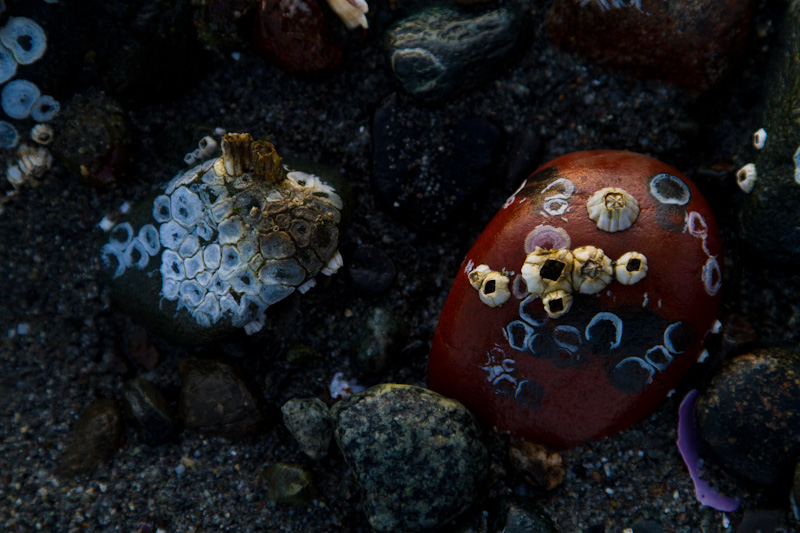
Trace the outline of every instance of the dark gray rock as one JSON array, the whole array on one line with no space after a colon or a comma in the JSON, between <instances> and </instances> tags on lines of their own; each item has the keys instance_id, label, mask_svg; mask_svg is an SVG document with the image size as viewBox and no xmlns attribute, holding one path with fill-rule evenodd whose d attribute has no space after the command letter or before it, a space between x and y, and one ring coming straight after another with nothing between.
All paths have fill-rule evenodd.
<instances>
[{"instance_id":1,"label":"dark gray rock","mask_svg":"<svg viewBox=\"0 0 800 533\"><path fill-rule=\"evenodd\" d=\"M366 372L371 373L379 373L386 370L397 358L402 351L408 339L409 333L409 327L403 319L385 308L380 307L372 310L366 321L364 330L361 337L357 354L358 365Z\"/></svg>"},{"instance_id":2,"label":"dark gray rock","mask_svg":"<svg viewBox=\"0 0 800 533\"><path fill-rule=\"evenodd\" d=\"M308 398L304 399L291 399L284 404L281 409L284 424L306 454L311 458L317 460L326 456L333 434L333 419L330 414L328 406L318 398Z\"/></svg>"},{"instance_id":3,"label":"dark gray rock","mask_svg":"<svg viewBox=\"0 0 800 533\"><path fill-rule=\"evenodd\" d=\"M188 357L181 361L179 369L181 384L179 412L186 428L204 433L237 438L257 434L265 428L267 418L261 405L262 400L257 390L238 369L226 362Z\"/></svg>"},{"instance_id":4,"label":"dark gray rock","mask_svg":"<svg viewBox=\"0 0 800 533\"><path fill-rule=\"evenodd\" d=\"M783 23L778 45L773 49L770 67L764 86L766 95L762 104L763 114L759 124L767 133L765 146L755 154L754 163L756 168L757 178L741 212L742 241L758 252L769 254L770 260L787 260L800 254L800 151L800 124L797 111L800 107L800 1L793 0L789 4Z\"/></svg>"},{"instance_id":5,"label":"dark gray rock","mask_svg":"<svg viewBox=\"0 0 800 533\"><path fill-rule=\"evenodd\" d=\"M697 422L700 435L723 465L741 475L758 483L770 485L791 472L800 449L800 355L778 348L765 348L732 359L712 381L697 407Z\"/></svg>"},{"instance_id":6,"label":"dark gray rock","mask_svg":"<svg viewBox=\"0 0 800 533\"><path fill-rule=\"evenodd\" d=\"M446 225L460 208L486 185L496 169L503 138L501 131L489 119L474 116L462 118L454 122L447 121L445 112L413 106L393 93L376 110L373 121L373 178L376 190L388 208L408 226L423 231L434 231Z\"/></svg>"},{"instance_id":7,"label":"dark gray rock","mask_svg":"<svg viewBox=\"0 0 800 533\"><path fill-rule=\"evenodd\" d=\"M507 533L556 533L556 529L551 519L533 502L527 499L514 497L505 499L500 502L498 516L500 523L496 525L495 530Z\"/></svg>"},{"instance_id":8,"label":"dark gray rock","mask_svg":"<svg viewBox=\"0 0 800 533\"><path fill-rule=\"evenodd\" d=\"M355 249L350 259L346 263L346 267L351 278L354 289L359 292L376 293L382 293L389 289L396 277L396 268L391 258L380 248L370 245L362 245Z\"/></svg>"},{"instance_id":9,"label":"dark gray rock","mask_svg":"<svg viewBox=\"0 0 800 533\"><path fill-rule=\"evenodd\" d=\"M67 477L96 470L112 458L118 448L122 445L124 438L124 430L122 420L122 413L117 402L113 399L106 398L95 401L82 411L74 427L72 440L60 462L58 469L59 475Z\"/></svg>"},{"instance_id":10,"label":"dark gray rock","mask_svg":"<svg viewBox=\"0 0 800 533\"><path fill-rule=\"evenodd\" d=\"M154 445L162 443L169 439L175 429L175 418L173 412L160 390L150 382L143 378L135 378L124 382L122 389L122 408L142 441L147 444Z\"/></svg>"},{"instance_id":11,"label":"dark gray rock","mask_svg":"<svg viewBox=\"0 0 800 533\"><path fill-rule=\"evenodd\" d=\"M393 72L407 92L420 99L428 101L440 100L457 91L463 91L490 79L504 69L527 42L525 28L530 18L525 8L525 2L520 2L521 6L509 6L480 13L467 12L453 7L439 6L429 7L394 24L385 34L384 47Z\"/></svg>"},{"instance_id":12,"label":"dark gray rock","mask_svg":"<svg viewBox=\"0 0 800 533\"><path fill-rule=\"evenodd\" d=\"M276 463L261 471L259 478L267 485L266 495L268 500L274 503L281 504L300 505L308 503L316 497L317 492L312 480L310 472L302 466L288 463Z\"/></svg>"},{"instance_id":13,"label":"dark gray rock","mask_svg":"<svg viewBox=\"0 0 800 533\"><path fill-rule=\"evenodd\" d=\"M380 384L333 405L331 412L336 424L335 433L336 440L353 474L365 491L365 509L370 525L379 532L416 531L441 525L466 509L472 502L487 472L487 452L480 438L480 432L473 417L462 404L423 388L396 384Z\"/></svg>"}]
</instances>

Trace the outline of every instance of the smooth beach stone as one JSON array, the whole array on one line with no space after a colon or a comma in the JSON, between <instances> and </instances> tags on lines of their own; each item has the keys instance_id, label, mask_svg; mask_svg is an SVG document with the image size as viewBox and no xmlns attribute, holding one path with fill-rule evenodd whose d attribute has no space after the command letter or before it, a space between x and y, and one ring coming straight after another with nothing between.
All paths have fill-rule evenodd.
<instances>
[{"instance_id":1,"label":"smooth beach stone","mask_svg":"<svg viewBox=\"0 0 800 533\"><path fill-rule=\"evenodd\" d=\"M303 505L316 498L317 492L312 480L311 473L302 466L288 463L276 463L262 470L259 477L267 486L267 499L272 502L278 504Z\"/></svg>"},{"instance_id":2,"label":"smooth beach stone","mask_svg":"<svg viewBox=\"0 0 800 533\"><path fill-rule=\"evenodd\" d=\"M71 442L60 462L58 469L59 475L67 477L96 470L111 459L124 440L124 429L122 421L122 413L117 402L109 398L104 398L95 401L83 410L76 421Z\"/></svg>"},{"instance_id":3,"label":"smooth beach stone","mask_svg":"<svg viewBox=\"0 0 800 533\"><path fill-rule=\"evenodd\" d=\"M300 399L296 398L288 401L281 407L281 411L284 424L300 446L304 453L313 459L317 460L326 456L333 434L333 419L330 414L328 406L319 398L312 398Z\"/></svg>"},{"instance_id":4,"label":"smooth beach stone","mask_svg":"<svg viewBox=\"0 0 800 533\"><path fill-rule=\"evenodd\" d=\"M773 47L769 69L763 86L765 97L761 105L762 115L757 127L764 129L766 140L761 149L755 150L754 161L756 179L740 213L742 232L741 242L761 254L768 254L771 259L786 261L800 257L800 124L797 120L797 110L800 106L800 1L794 0L789 3L783 19L777 45Z\"/></svg>"},{"instance_id":5,"label":"smooth beach stone","mask_svg":"<svg viewBox=\"0 0 800 533\"><path fill-rule=\"evenodd\" d=\"M322 12L318 0L303 0L302 7L297 4L280 0L263 0L258 3L253 43L256 50L271 63L292 74L309 77L319 76L333 72L341 66L343 55L339 41Z\"/></svg>"},{"instance_id":6,"label":"smooth beach stone","mask_svg":"<svg viewBox=\"0 0 800 533\"><path fill-rule=\"evenodd\" d=\"M114 99L101 92L92 92L76 95L68 101L53 123L55 130L59 133L53 137L52 149L59 160L83 182L96 187L107 188L117 183L125 174L130 163L131 140L124 111Z\"/></svg>"},{"instance_id":7,"label":"smooth beach stone","mask_svg":"<svg viewBox=\"0 0 800 533\"><path fill-rule=\"evenodd\" d=\"M509 432L512 436L558 449L567 448L620 431L652 412L693 365L703 349L703 340L716 321L721 283L722 246L714 216L699 190L676 169L645 155L619 151L590 151L565 155L550 162L531 175L503 205L478 238L461 265L444 306L433 338L428 371L428 387L467 405L485 425Z\"/></svg>"},{"instance_id":8,"label":"smooth beach stone","mask_svg":"<svg viewBox=\"0 0 800 533\"><path fill-rule=\"evenodd\" d=\"M393 72L406 92L422 100L431 101L440 100L455 92L464 91L490 79L507 67L527 42L527 24L531 22L523 6L509 6L480 13L462 11L454 7L434 6L422 10L396 23L385 33L383 45Z\"/></svg>"},{"instance_id":9,"label":"smooth beach stone","mask_svg":"<svg viewBox=\"0 0 800 533\"><path fill-rule=\"evenodd\" d=\"M408 341L409 333L409 327L405 320L383 307L379 307L371 310L366 320L364 329L361 336L357 352L357 361L360 368L368 373L379 373L384 371L395 362Z\"/></svg>"},{"instance_id":10,"label":"smooth beach stone","mask_svg":"<svg viewBox=\"0 0 800 533\"><path fill-rule=\"evenodd\" d=\"M780 348L766 348L733 358L713 379L697 407L697 425L700 436L724 466L751 480L769 486L791 471L800 450L800 355Z\"/></svg>"},{"instance_id":11,"label":"smooth beach stone","mask_svg":"<svg viewBox=\"0 0 800 533\"><path fill-rule=\"evenodd\" d=\"M179 403L179 414L185 425L186 429L198 431L202 433L236 438L255 435L263 431L267 422L267 417L262 406L263 401L256 387L234 366L222 361L201 359L193 357L187 357L182 360L179 367L181 385Z\"/></svg>"},{"instance_id":12,"label":"smooth beach stone","mask_svg":"<svg viewBox=\"0 0 800 533\"><path fill-rule=\"evenodd\" d=\"M353 474L365 492L365 509L370 526L378 532L416 531L439 526L465 510L472 502L487 472L487 451L480 439L480 431L471 414L459 403L423 388L405 385L381 384L354 395L334 405L330 410L335 422L335 438Z\"/></svg>"},{"instance_id":13,"label":"smooth beach stone","mask_svg":"<svg viewBox=\"0 0 800 533\"><path fill-rule=\"evenodd\" d=\"M174 177L148 198L134 205L109 231L99 253L114 304L151 331L175 343L202 344L221 339L242 327L250 335L262 329L267 308L297 291L302 293L313 287L316 274L332 275L342 264L338 246L342 201L336 189L317 175L285 167L270 142L254 141L249 134L226 134L221 141L222 156L204 162Z\"/></svg>"},{"instance_id":14,"label":"smooth beach stone","mask_svg":"<svg viewBox=\"0 0 800 533\"><path fill-rule=\"evenodd\" d=\"M168 440L175 430L175 417L163 394L155 385L143 378L135 378L124 382L122 389L122 408L142 441L150 445L160 444Z\"/></svg>"},{"instance_id":15,"label":"smooth beach stone","mask_svg":"<svg viewBox=\"0 0 800 533\"><path fill-rule=\"evenodd\" d=\"M547 31L554 44L569 51L578 53L601 65L614 68L639 77L662 79L699 93L710 89L722 79L741 56L745 45L755 2L751 0L694 0L665 2L661 0L555 0L547 22Z\"/></svg>"},{"instance_id":16,"label":"smooth beach stone","mask_svg":"<svg viewBox=\"0 0 800 533\"><path fill-rule=\"evenodd\" d=\"M501 130L487 118L476 116L463 117L452 123L443 112L414 105L393 93L383 101L374 114L373 123L373 181L379 196L390 211L408 226L421 231L435 231L447 225L459 210L487 184L496 171L503 138Z\"/></svg>"}]
</instances>

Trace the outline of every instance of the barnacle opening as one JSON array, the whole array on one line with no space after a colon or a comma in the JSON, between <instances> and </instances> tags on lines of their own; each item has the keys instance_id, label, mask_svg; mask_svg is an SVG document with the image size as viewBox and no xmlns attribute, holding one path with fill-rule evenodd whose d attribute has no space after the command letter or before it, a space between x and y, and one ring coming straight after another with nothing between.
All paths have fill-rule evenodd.
<instances>
[{"instance_id":1,"label":"barnacle opening","mask_svg":"<svg viewBox=\"0 0 800 533\"><path fill-rule=\"evenodd\" d=\"M572 280L573 254L568 250L547 250L537 247L534 251L528 254L521 270L521 274L525 281L530 292L541 296L545 293L560 289L572 291Z\"/></svg>"},{"instance_id":2,"label":"barnacle opening","mask_svg":"<svg viewBox=\"0 0 800 533\"><path fill-rule=\"evenodd\" d=\"M646 276L648 269L647 260L645 256L638 252L627 252L616 261L615 272L616 279L621 283L627 285L631 285L637 283Z\"/></svg>"},{"instance_id":3,"label":"barnacle opening","mask_svg":"<svg viewBox=\"0 0 800 533\"><path fill-rule=\"evenodd\" d=\"M489 271L484 278L479 290L479 296L481 301L490 307L499 307L506 303L510 297L510 292L509 288L510 282L509 277L500 272L494 271Z\"/></svg>"},{"instance_id":4,"label":"barnacle opening","mask_svg":"<svg viewBox=\"0 0 800 533\"><path fill-rule=\"evenodd\" d=\"M596 191L588 200L586 206L590 219L596 222L598 228L604 231L613 232L621 231L631 227L638 217L639 209L637 200L622 188L608 187Z\"/></svg>"},{"instance_id":5,"label":"barnacle opening","mask_svg":"<svg viewBox=\"0 0 800 533\"><path fill-rule=\"evenodd\" d=\"M573 270L573 289L577 292L585 294L593 294L599 292L613 280L613 269L611 259L606 256L602 249L599 249L593 246L584 246L573 250L574 263Z\"/></svg>"}]
</instances>

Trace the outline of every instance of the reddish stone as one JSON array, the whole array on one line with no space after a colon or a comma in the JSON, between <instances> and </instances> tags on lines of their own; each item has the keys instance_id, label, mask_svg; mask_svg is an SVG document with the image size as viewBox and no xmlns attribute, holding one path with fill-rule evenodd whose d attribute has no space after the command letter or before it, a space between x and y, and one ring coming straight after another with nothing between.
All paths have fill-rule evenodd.
<instances>
[{"instance_id":1,"label":"reddish stone","mask_svg":"<svg viewBox=\"0 0 800 533\"><path fill-rule=\"evenodd\" d=\"M328 74L339 68L342 60L342 51L339 42L325 18L317 0L260 0L256 20L256 28L254 34L254 45L257 51L269 61L287 72L301 76L313 77Z\"/></svg>"},{"instance_id":2,"label":"reddish stone","mask_svg":"<svg viewBox=\"0 0 800 533\"><path fill-rule=\"evenodd\" d=\"M717 315L722 261L718 230L712 212L696 186L675 169L645 155L616 151L598 151L569 154L550 162L529 177L492 220L464 259L442 312L433 341L429 366L429 387L468 406L485 425L510 432L513 436L557 448L566 448L622 430L653 411L695 362ZM589 245L602 249L613 262L632 250L646 256L648 273L635 284L625 285L615 279L596 294L573 293L572 307L557 319L546 314L541 297L528 294L522 272L529 236L539 226L552 226L568 233L570 250ZM622 188L638 201L639 215L630 228L612 233L600 230L588 214L586 202L596 191L608 187ZM511 296L500 308L483 304L467 275L481 264L510 277ZM557 248L559 238L538 239L543 248Z\"/></svg>"},{"instance_id":3,"label":"reddish stone","mask_svg":"<svg viewBox=\"0 0 800 533\"><path fill-rule=\"evenodd\" d=\"M755 0L689 0L665 2L661 0L556 0L549 15L547 29L552 42L566 50L579 53L599 64L624 71L635 76L665 80L697 92L703 92L714 86L729 70L730 66L740 56L745 44Z\"/></svg>"}]
</instances>

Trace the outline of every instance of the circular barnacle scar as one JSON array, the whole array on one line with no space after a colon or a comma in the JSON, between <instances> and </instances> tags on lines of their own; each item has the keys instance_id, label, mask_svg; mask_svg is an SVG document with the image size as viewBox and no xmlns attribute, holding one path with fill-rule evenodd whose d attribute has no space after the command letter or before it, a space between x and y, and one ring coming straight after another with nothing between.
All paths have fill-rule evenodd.
<instances>
[{"instance_id":1,"label":"circular barnacle scar","mask_svg":"<svg viewBox=\"0 0 800 533\"><path fill-rule=\"evenodd\" d=\"M620 346L622 340L623 330L623 323L619 316L610 312L600 312L593 317L585 329L585 336L587 340L592 340L592 329L602 322L609 322L614 328L614 337L607 349L612 350Z\"/></svg>"},{"instance_id":2,"label":"circular barnacle scar","mask_svg":"<svg viewBox=\"0 0 800 533\"><path fill-rule=\"evenodd\" d=\"M46 122L52 120L58 113L60 109L60 104L51 95L41 95L33 104L31 108L30 115L32 119L38 122Z\"/></svg>"},{"instance_id":3,"label":"circular barnacle scar","mask_svg":"<svg viewBox=\"0 0 800 533\"><path fill-rule=\"evenodd\" d=\"M535 330L532 326L521 320L516 320L508 324L505 329L505 335L510 345L515 349L523 352L529 350L532 338L536 335Z\"/></svg>"},{"instance_id":4,"label":"circular barnacle scar","mask_svg":"<svg viewBox=\"0 0 800 533\"><path fill-rule=\"evenodd\" d=\"M19 64L26 65L33 63L42 57L47 47L47 42L44 30L34 21L26 17L11 17L6 24L0 31L0 41L4 47L11 51L14 57Z\"/></svg>"},{"instance_id":5,"label":"circular barnacle scar","mask_svg":"<svg viewBox=\"0 0 800 533\"><path fill-rule=\"evenodd\" d=\"M673 356L669 349L662 345L658 345L649 349L646 353L644 359L648 363L654 368L659 371L665 370L673 360Z\"/></svg>"},{"instance_id":6,"label":"circular barnacle scar","mask_svg":"<svg viewBox=\"0 0 800 533\"><path fill-rule=\"evenodd\" d=\"M721 287L722 277L721 271L717 259L713 256L708 258L705 264L703 265L701 277L706 292L711 296L715 296L719 291Z\"/></svg>"},{"instance_id":7,"label":"circular barnacle scar","mask_svg":"<svg viewBox=\"0 0 800 533\"><path fill-rule=\"evenodd\" d=\"M566 230L549 225L539 225L526 236L524 244L525 253L528 254L533 252L537 247L547 250L567 249L570 248L571 240L569 235Z\"/></svg>"},{"instance_id":8,"label":"circular barnacle scar","mask_svg":"<svg viewBox=\"0 0 800 533\"><path fill-rule=\"evenodd\" d=\"M4 47L0 46L0 83L4 83L15 76L17 67L17 62L10 51Z\"/></svg>"},{"instance_id":9,"label":"circular barnacle scar","mask_svg":"<svg viewBox=\"0 0 800 533\"><path fill-rule=\"evenodd\" d=\"M597 191L590 196L586 205L590 220L594 221L599 229L612 233L627 229L635 223L639 214L639 205L637 200L624 189L615 187L607 187Z\"/></svg>"},{"instance_id":10,"label":"circular barnacle scar","mask_svg":"<svg viewBox=\"0 0 800 533\"><path fill-rule=\"evenodd\" d=\"M125 250L134 238L134 230L132 226L129 222L125 222L116 225L111 231L109 238L109 244L114 247L120 250Z\"/></svg>"},{"instance_id":11,"label":"circular barnacle scar","mask_svg":"<svg viewBox=\"0 0 800 533\"><path fill-rule=\"evenodd\" d=\"M4 86L0 92L0 106L7 115L14 119L22 119L27 117L30 113L32 106L40 96L40 92L37 86L31 82L26 80L19 79L10 81Z\"/></svg>"},{"instance_id":12,"label":"circular barnacle scar","mask_svg":"<svg viewBox=\"0 0 800 533\"><path fill-rule=\"evenodd\" d=\"M509 285L510 281L508 277L499 272L491 271L484 277L479 290L479 295L482 302L490 307L499 307L506 303L510 297Z\"/></svg>"},{"instance_id":13,"label":"circular barnacle scar","mask_svg":"<svg viewBox=\"0 0 800 533\"><path fill-rule=\"evenodd\" d=\"M649 187L651 193L656 200L663 204L681 205L685 205L691 200L691 194L687 185L679 178L673 175L666 173L660 173L651 178Z\"/></svg>"},{"instance_id":14,"label":"circular barnacle scar","mask_svg":"<svg viewBox=\"0 0 800 533\"><path fill-rule=\"evenodd\" d=\"M0 121L0 148L12 148L16 147L19 141L20 137L13 125L6 121Z\"/></svg>"},{"instance_id":15,"label":"circular barnacle scar","mask_svg":"<svg viewBox=\"0 0 800 533\"><path fill-rule=\"evenodd\" d=\"M625 285L633 285L645 277L648 270L647 258L642 254L638 252L627 252L617 260L614 269L615 276L617 281Z\"/></svg>"}]
</instances>

